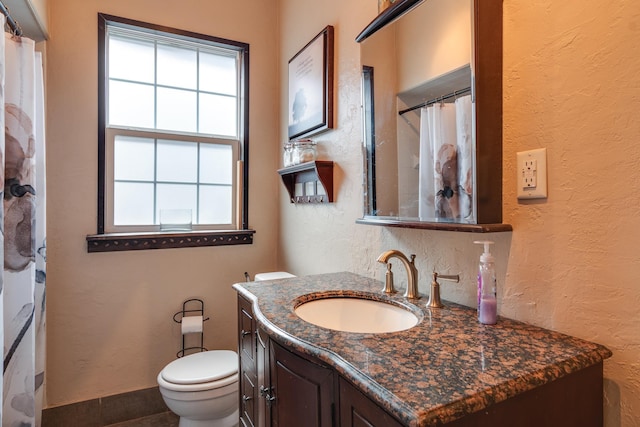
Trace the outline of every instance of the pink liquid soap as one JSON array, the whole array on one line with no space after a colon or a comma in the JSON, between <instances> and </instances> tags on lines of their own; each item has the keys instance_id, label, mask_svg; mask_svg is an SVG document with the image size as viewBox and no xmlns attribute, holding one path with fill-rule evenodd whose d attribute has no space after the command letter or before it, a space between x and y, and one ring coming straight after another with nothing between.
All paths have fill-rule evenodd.
<instances>
[{"instance_id":1,"label":"pink liquid soap","mask_svg":"<svg viewBox=\"0 0 640 427\"><path fill-rule=\"evenodd\" d=\"M489 297L483 297L480 302L480 312L479 321L484 324L495 324L497 320L497 302L495 298Z\"/></svg>"}]
</instances>

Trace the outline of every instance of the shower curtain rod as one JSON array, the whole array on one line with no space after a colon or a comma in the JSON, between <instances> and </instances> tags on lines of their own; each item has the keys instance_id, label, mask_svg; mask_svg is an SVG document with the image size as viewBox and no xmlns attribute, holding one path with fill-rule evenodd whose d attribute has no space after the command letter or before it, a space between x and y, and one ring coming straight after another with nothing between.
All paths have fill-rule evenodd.
<instances>
[{"instance_id":1,"label":"shower curtain rod","mask_svg":"<svg viewBox=\"0 0 640 427\"><path fill-rule=\"evenodd\" d=\"M12 34L19 36L23 36L23 32L18 22L14 20L10 13L8 9L1 0L0 1L0 12L5 15L7 19L7 23L11 30Z\"/></svg>"},{"instance_id":2,"label":"shower curtain rod","mask_svg":"<svg viewBox=\"0 0 640 427\"><path fill-rule=\"evenodd\" d=\"M471 91L471 87L466 87L466 88L458 90L448 94L441 96L406 109L400 110L398 114L402 115L406 113L432 104L443 101L445 100Z\"/></svg>"}]
</instances>

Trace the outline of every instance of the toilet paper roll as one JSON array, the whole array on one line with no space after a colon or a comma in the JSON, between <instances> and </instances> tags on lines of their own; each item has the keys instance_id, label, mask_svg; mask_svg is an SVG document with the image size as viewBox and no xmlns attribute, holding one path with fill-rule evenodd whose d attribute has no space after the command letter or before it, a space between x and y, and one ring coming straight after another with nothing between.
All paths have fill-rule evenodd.
<instances>
[{"instance_id":1,"label":"toilet paper roll","mask_svg":"<svg viewBox=\"0 0 640 427\"><path fill-rule=\"evenodd\" d=\"M203 330L203 316L188 316L182 318L181 327L182 334L197 333L201 333Z\"/></svg>"}]
</instances>

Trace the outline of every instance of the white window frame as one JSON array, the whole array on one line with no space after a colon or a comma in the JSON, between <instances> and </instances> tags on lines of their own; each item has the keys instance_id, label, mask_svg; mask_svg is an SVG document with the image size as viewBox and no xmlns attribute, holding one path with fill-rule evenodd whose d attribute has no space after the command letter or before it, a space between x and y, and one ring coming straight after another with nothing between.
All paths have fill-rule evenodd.
<instances>
[{"instance_id":1,"label":"white window frame","mask_svg":"<svg viewBox=\"0 0 640 427\"><path fill-rule=\"evenodd\" d=\"M233 154L232 189L233 198L232 209L232 220L230 224L211 224L193 225L193 230L247 230L253 233L248 227L248 88L248 44L167 28L107 15L99 14L99 25L103 58L99 72L99 79L103 85L99 110L100 121L99 128L99 189L98 236L113 233L160 233L160 224L141 226L137 225L125 226L114 226L113 221L113 191L114 187L113 164L113 148L116 135L136 136L154 139L182 140L192 142L231 145ZM142 129L112 126L107 126L108 122L108 31L111 27L128 29L155 35L164 40L176 38L181 42L195 40L215 49L223 49L229 52L237 52L238 69L237 108L237 139L213 135L185 133L152 129ZM246 232L244 240L234 236L235 240L242 240L246 243ZM228 242L219 244L234 244Z\"/></svg>"}]
</instances>

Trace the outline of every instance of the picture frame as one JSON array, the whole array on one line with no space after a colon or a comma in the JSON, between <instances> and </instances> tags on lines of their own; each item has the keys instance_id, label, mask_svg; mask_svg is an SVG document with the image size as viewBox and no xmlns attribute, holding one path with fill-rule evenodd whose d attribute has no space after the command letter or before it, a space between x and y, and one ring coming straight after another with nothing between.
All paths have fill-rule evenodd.
<instances>
[{"instance_id":1,"label":"picture frame","mask_svg":"<svg viewBox=\"0 0 640 427\"><path fill-rule=\"evenodd\" d=\"M333 119L334 41L334 26L327 26L295 55L288 62L288 136L290 140L311 136L333 128Z\"/></svg>"}]
</instances>

